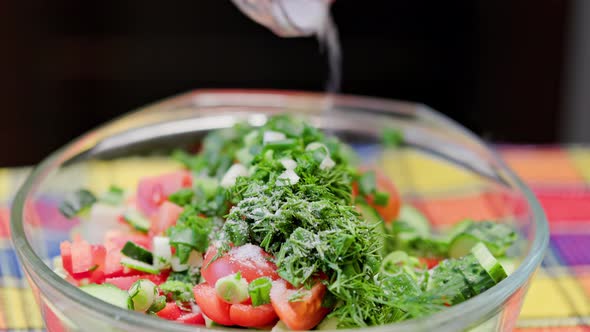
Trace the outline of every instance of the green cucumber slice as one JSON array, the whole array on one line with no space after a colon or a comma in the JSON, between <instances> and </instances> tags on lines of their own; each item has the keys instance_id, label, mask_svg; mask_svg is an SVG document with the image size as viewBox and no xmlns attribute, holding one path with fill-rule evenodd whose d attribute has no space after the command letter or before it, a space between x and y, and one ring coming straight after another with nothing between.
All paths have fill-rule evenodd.
<instances>
[{"instance_id":1,"label":"green cucumber slice","mask_svg":"<svg viewBox=\"0 0 590 332\"><path fill-rule=\"evenodd\" d=\"M457 236L462 233L470 226L474 223L471 219L466 219L454 225L453 226L448 233L447 238L449 243Z\"/></svg>"},{"instance_id":2,"label":"green cucumber slice","mask_svg":"<svg viewBox=\"0 0 590 332\"><path fill-rule=\"evenodd\" d=\"M123 216L124 221L128 223L132 227L137 230L141 232L146 233L150 230L151 222L137 211L135 210L130 210L125 212Z\"/></svg>"},{"instance_id":3,"label":"green cucumber slice","mask_svg":"<svg viewBox=\"0 0 590 332\"><path fill-rule=\"evenodd\" d=\"M122 254L128 257L142 262L153 266L153 254L146 249L130 241L128 241L124 246L121 251Z\"/></svg>"},{"instance_id":4,"label":"green cucumber slice","mask_svg":"<svg viewBox=\"0 0 590 332\"><path fill-rule=\"evenodd\" d=\"M471 249L480 241L479 239L470 234L464 233L460 233L459 235L455 236L453 240L450 242L448 254L450 258L458 258L463 257L470 253Z\"/></svg>"},{"instance_id":5,"label":"green cucumber slice","mask_svg":"<svg viewBox=\"0 0 590 332\"><path fill-rule=\"evenodd\" d=\"M455 291L451 294L450 304L458 304L472 297L473 291L464 276L459 271L460 269L458 260L444 260L436 267L432 269L427 283L426 290L431 290L437 288L442 288L447 289L450 285Z\"/></svg>"},{"instance_id":6,"label":"green cucumber slice","mask_svg":"<svg viewBox=\"0 0 590 332\"><path fill-rule=\"evenodd\" d=\"M507 277L507 273L502 266L492 254L488 249L485 244L480 242L475 245L471 250L472 253L480 264L494 281L496 284Z\"/></svg>"},{"instance_id":7,"label":"green cucumber slice","mask_svg":"<svg viewBox=\"0 0 590 332\"><path fill-rule=\"evenodd\" d=\"M120 263L124 266L135 270L144 272L152 274L159 274L160 271L153 266L137 260L124 256L120 259Z\"/></svg>"},{"instance_id":8,"label":"green cucumber slice","mask_svg":"<svg viewBox=\"0 0 590 332\"><path fill-rule=\"evenodd\" d=\"M472 222L461 226L462 230L456 228L454 232L456 234L450 242L449 257L456 258L466 255L473 246L479 242L483 242L494 256L498 257L504 255L506 251L517 239L517 235L513 228L507 225L497 223L489 221Z\"/></svg>"},{"instance_id":9,"label":"green cucumber slice","mask_svg":"<svg viewBox=\"0 0 590 332\"><path fill-rule=\"evenodd\" d=\"M106 283L104 284L91 284L79 287L80 289L89 294L95 297L111 304L122 308L127 309L128 305L129 294L126 292L111 284Z\"/></svg>"},{"instance_id":10,"label":"green cucumber slice","mask_svg":"<svg viewBox=\"0 0 590 332\"><path fill-rule=\"evenodd\" d=\"M482 266L474 255L468 255L461 259L462 261L460 272L464 277L473 292L472 295L473 296L480 294L486 290L494 286L496 283Z\"/></svg>"}]
</instances>

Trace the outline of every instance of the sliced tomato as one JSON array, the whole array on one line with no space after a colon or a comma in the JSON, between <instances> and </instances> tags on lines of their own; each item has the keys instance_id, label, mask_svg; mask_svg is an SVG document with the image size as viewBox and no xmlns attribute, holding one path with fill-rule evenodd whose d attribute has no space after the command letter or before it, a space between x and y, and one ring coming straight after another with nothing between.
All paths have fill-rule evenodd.
<instances>
[{"instance_id":1,"label":"sliced tomato","mask_svg":"<svg viewBox=\"0 0 590 332\"><path fill-rule=\"evenodd\" d=\"M326 291L326 286L319 282L313 286L310 290L300 289L290 289L287 282L281 279L273 282L270 295L271 299L271 303L278 317L292 330L308 330L314 327L329 313L330 309L322 307L322 301ZM289 299L297 292L304 292L304 296L297 301L290 302Z\"/></svg>"},{"instance_id":2,"label":"sliced tomato","mask_svg":"<svg viewBox=\"0 0 590 332\"><path fill-rule=\"evenodd\" d=\"M73 275L72 262L71 243L68 241L64 241L60 243L60 249L63 268L71 275Z\"/></svg>"},{"instance_id":3,"label":"sliced tomato","mask_svg":"<svg viewBox=\"0 0 590 332\"><path fill-rule=\"evenodd\" d=\"M422 264L426 265L428 269L430 269L437 266L439 264L440 260L436 258L432 258L423 257L419 258L419 260Z\"/></svg>"},{"instance_id":4,"label":"sliced tomato","mask_svg":"<svg viewBox=\"0 0 590 332\"><path fill-rule=\"evenodd\" d=\"M166 306L155 314L161 318L169 320L177 320L182 315L182 311L179 306L175 303L166 303Z\"/></svg>"},{"instance_id":5,"label":"sliced tomato","mask_svg":"<svg viewBox=\"0 0 590 332\"><path fill-rule=\"evenodd\" d=\"M145 275L146 273L132 269L124 267L120 262L122 255L119 249L111 249L107 251L105 260L103 272L105 273L105 278L113 278L117 277L128 276Z\"/></svg>"},{"instance_id":6,"label":"sliced tomato","mask_svg":"<svg viewBox=\"0 0 590 332\"><path fill-rule=\"evenodd\" d=\"M260 327L269 325L276 321L278 317L274 309L271 304L262 305L255 307L251 305L243 304L235 304L231 306L229 311L230 319L234 324L244 327Z\"/></svg>"},{"instance_id":7,"label":"sliced tomato","mask_svg":"<svg viewBox=\"0 0 590 332\"><path fill-rule=\"evenodd\" d=\"M152 239L148 236L144 234L124 232L119 230L114 231L109 231L105 234L104 239L105 247L108 249L122 249L127 242L130 241L151 251Z\"/></svg>"},{"instance_id":8,"label":"sliced tomato","mask_svg":"<svg viewBox=\"0 0 590 332\"><path fill-rule=\"evenodd\" d=\"M367 203L377 210L379 214L384 220L386 222L391 222L395 220L399 213L401 203L399 194L393 183L383 172L378 169L365 169L368 171L375 171L377 191L387 193L389 196L387 203L384 205L378 205L374 203L374 199L372 195L365 196ZM355 182L353 185L353 198L359 194L358 186Z\"/></svg>"},{"instance_id":9,"label":"sliced tomato","mask_svg":"<svg viewBox=\"0 0 590 332\"><path fill-rule=\"evenodd\" d=\"M142 178L139 182L137 192L137 203L139 210L148 216L152 216L157 210L160 205L166 201L167 197L182 188L192 186L192 179L189 172L184 170L158 176Z\"/></svg>"},{"instance_id":10,"label":"sliced tomato","mask_svg":"<svg viewBox=\"0 0 590 332\"><path fill-rule=\"evenodd\" d=\"M201 312L196 312L194 313L189 313L181 315L176 321L184 324L195 325L205 325L205 320Z\"/></svg>"},{"instance_id":11,"label":"sliced tomato","mask_svg":"<svg viewBox=\"0 0 590 332\"><path fill-rule=\"evenodd\" d=\"M166 230L170 227L175 225L178 218L183 210L180 206L168 201L164 201L159 208L157 212L151 219L150 235L160 235Z\"/></svg>"},{"instance_id":12,"label":"sliced tomato","mask_svg":"<svg viewBox=\"0 0 590 332\"><path fill-rule=\"evenodd\" d=\"M234 273L240 272L242 277L249 282L260 277L265 276L275 280L279 278L276 265L271 262L272 256L256 245L248 244L241 246L232 248L229 252L218 258L213 261L211 260L217 255L217 250L214 246L210 246L204 258L203 266L201 272L206 281L211 285L215 285L216 281L221 278Z\"/></svg>"},{"instance_id":13,"label":"sliced tomato","mask_svg":"<svg viewBox=\"0 0 590 332\"><path fill-rule=\"evenodd\" d=\"M97 270L92 271L89 278L89 283L96 284L100 284L104 283L105 279L105 275L104 271L100 268L95 269Z\"/></svg>"},{"instance_id":14,"label":"sliced tomato","mask_svg":"<svg viewBox=\"0 0 590 332\"><path fill-rule=\"evenodd\" d=\"M105 261L104 272L106 278L119 277L125 275L124 271L124 267L120 263L122 255L119 249L113 248L115 249L110 249L107 253Z\"/></svg>"},{"instance_id":15,"label":"sliced tomato","mask_svg":"<svg viewBox=\"0 0 590 332\"><path fill-rule=\"evenodd\" d=\"M71 245L72 272L74 277L79 278L88 276L82 276L82 274L89 273L95 266L92 257L92 249L90 245L85 241L74 241Z\"/></svg>"},{"instance_id":16,"label":"sliced tomato","mask_svg":"<svg viewBox=\"0 0 590 332\"><path fill-rule=\"evenodd\" d=\"M217 295L215 289L206 283L205 283L194 286L193 290L194 296L197 303L205 315L217 323L224 325L230 326L234 324L230 318L230 309L231 305L221 300Z\"/></svg>"}]
</instances>

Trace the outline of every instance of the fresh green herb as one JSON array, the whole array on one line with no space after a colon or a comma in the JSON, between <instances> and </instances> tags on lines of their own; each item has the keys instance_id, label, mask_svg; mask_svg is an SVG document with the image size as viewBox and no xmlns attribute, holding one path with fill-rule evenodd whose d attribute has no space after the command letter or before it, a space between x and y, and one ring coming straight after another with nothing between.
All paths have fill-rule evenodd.
<instances>
[{"instance_id":1,"label":"fresh green herb","mask_svg":"<svg viewBox=\"0 0 590 332\"><path fill-rule=\"evenodd\" d=\"M60 205L59 210L66 218L70 219L76 216L78 216L86 212L97 200L94 194L89 191L85 189L80 189L68 195L67 195Z\"/></svg>"},{"instance_id":2,"label":"fresh green herb","mask_svg":"<svg viewBox=\"0 0 590 332\"><path fill-rule=\"evenodd\" d=\"M403 136L402 132L396 129L391 128L387 128L383 130L382 135L382 144L387 147L396 147L400 146L403 142Z\"/></svg>"},{"instance_id":3,"label":"fresh green herb","mask_svg":"<svg viewBox=\"0 0 590 332\"><path fill-rule=\"evenodd\" d=\"M200 274L198 269L197 269L193 271L193 269L188 269L188 270L180 272L171 271L168 277L167 281L177 281L188 284L194 285L199 283L200 278Z\"/></svg>"},{"instance_id":4,"label":"fresh green herb","mask_svg":"<svg viewBox=\"0 0 590 332\"><path fill-rule=\"evenodd\" d=\"M119 205L123 202L124 198L124 190L121 188L117 186L111 185L113 186L110 186L108 191L100 197L100 201L110 205Z\"/></svg>"},{"instance_id":5,"label":"fresh green herb","mask_svg":"<svg viewBox=\"0 0 590 332\"><path fill-rule=\"evenodd\" d=\"M198 212L193 206L187 206L179 217L175 226L170 227L167 231L171 245L175 247L177 255L181 264L185 264L188 260L190 254L193 249L199 252L205 252L209 244L209 236L211 232L213 224L211 218L198 217Z\"/></svg>"},{"instance_id":6,"label":"fresh green herb","mask_svg":"<svg viewBox=\"0 0 590 332\"><path fill-rule=\"evenodd\" d=\"M195 194L193 190L188 188L184 188L169 196L168 199L171 202L177 204L175 205L184 206L190 204Z\"/></svg>"},{"instance_id":7,"label":"fresh green herb","mask_svg":"<svg viewBox=\"0 0 590 332\"><path fill-rule=\"evenodd\" d=\"M248 292L250 297L252 301L252 305L256 307L257 306L266 304L270 303L270 292L272 285L272 283L270 279L266 277L261 277L252 281L248 286Z\"/></svg>"},{"instance_id":8,"label":"fresh green herb","mask_svg":"<svg viewBox=\"0 0 590 332\"><path fill-rule=\"evenodd\" d=\"M199 155L191 155L184 151L180 150L175 150L172 154L172 158L184 165L188 169L198 172L206 166L206 160Z\"/></svg>"},{"instance_id":9,"label":"fresh green herb","mask_svg":"<svg viewBox=\"0 0 590 332\"><path fill-rule=\"evenodd\" d=\"M173 280L168 280L159 286L160 290L167 296L173 300L183 302L188 302L194 299L192 291L192 283L186 283L181 281Z\"/></svg>"}]
</instances>

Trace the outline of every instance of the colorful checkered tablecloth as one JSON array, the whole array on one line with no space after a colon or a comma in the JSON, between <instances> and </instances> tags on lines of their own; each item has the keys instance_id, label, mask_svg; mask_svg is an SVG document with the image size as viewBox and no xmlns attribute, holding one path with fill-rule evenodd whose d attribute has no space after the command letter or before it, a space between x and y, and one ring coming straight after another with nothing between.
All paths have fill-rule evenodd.
<instances>
[{"instance_id":1,"label":"colorful checkered tablecloth","mask_svg":"<svg viewBox=\"0 0 590 332\"><path fill-rule=\"evenodd\" d=\"M590 331L590 149L582 147L527 147L511 146L501 148L502 155L514 170L532 187L544 208L550 221L551 237L550 249L542 267L535 277L527 296L518 323L521 332L550 331L559 332ZM0 169L0 331L30 331L43 330L43 322L29 288L24 278L9 240L8 213L11 197L30 170L25 168L17 169ZM477 218L494 217L489 205L481 205L480 200L464 197L460 199L441 199L428 202L428 210L439 222L452 221L462 216ZM433 177L412 178L412 183L396 183L400 189L410 186L419 190L435 191L452 183L468 183L476 181L470 175L444 168L438 168ZM114 180L129 181L134 177L139 164L135 162L121 166L121 172L105 171L104 165L95 165L90 173L95 187L103 188ZM414 156L407 156L406 168L414 170L418 174L428 174L430 165ZM403 178L395 175L395 171L391 171L394 178ZM143 170L150 165L141 164Z\"/></svg>"}]
</instances>

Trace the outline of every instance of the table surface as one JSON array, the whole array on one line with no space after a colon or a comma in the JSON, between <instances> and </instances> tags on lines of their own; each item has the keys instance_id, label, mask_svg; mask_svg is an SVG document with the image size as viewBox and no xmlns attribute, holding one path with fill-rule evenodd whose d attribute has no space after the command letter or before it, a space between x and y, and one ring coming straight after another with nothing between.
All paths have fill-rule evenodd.
<instances>
[{"instance_id":1,"label":"table surface","mask_svg":"<svg viewBox=\"0 0 590 332\"><path fill-rule=\"evenodd\" d=\"M590 148L579 146L555 147L508 146L500 148L501 153L510 166L526 181L536 194L544 208L550 222L551 236L550 247L542 267L534 278L525 301L518 323L518 330L525 332L541 331L550 332L581 331L590 332ZM43 322L32 295L24 278L9 240L8 213L11 197L28 173L28 168L0 169L0 331L43 331ZM466 204L448 200L433 201L430 210L442 220L453 218L463 214L469 215L475 212L484 217L489 216L476 204ZM463 181L460 174L454 174L452 170L442 170L436 180L411 183L415 186L433 187L452 181ZM105 177L101 176L100 181L105 182ZM425 167L417 164L411 167Z\"/></svg>"}]
</instances>

